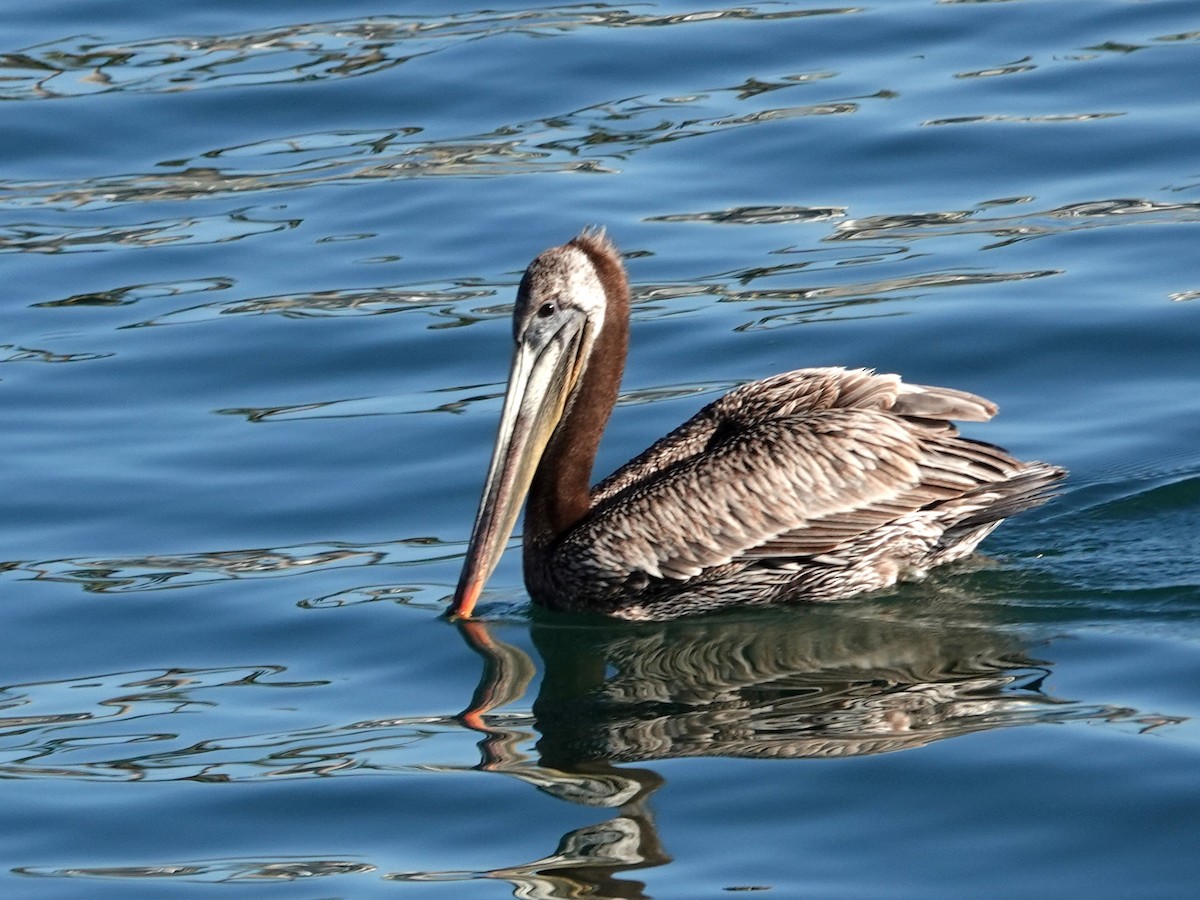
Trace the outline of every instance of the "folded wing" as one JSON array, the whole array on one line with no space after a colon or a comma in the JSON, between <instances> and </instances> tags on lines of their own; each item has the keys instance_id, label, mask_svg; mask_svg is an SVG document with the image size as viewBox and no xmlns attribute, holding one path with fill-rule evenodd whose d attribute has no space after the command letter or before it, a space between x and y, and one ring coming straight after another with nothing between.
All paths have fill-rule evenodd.
<instances>
[{"instance_id":1,"label":"folded wing","mask_svg":"<svg viewBox=\"0 0 1200 900\"><path fill-rule=\"evenodd\" d=\"M1062 471L1040 463L1022 463L998 448L959 437L950 420L985 421L997 411L993 403L963 391L903 383L898 376L829 368L797 370L742 386L714 402L600 484L593 493L593 513L562 539L574 562L608 578L643 574L651 579L686 580L734 562L812 559L835 564L872 546L891 524L908 522L930 547L951 542L957 534L975 531L1043 500L1046 489Z\"/></svg>"}]
</instances>

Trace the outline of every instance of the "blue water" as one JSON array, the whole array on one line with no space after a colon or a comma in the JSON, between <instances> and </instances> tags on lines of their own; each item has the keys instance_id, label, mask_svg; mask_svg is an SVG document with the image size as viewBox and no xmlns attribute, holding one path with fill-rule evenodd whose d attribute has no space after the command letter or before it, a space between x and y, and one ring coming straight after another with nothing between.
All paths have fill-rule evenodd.
<instances>
[{"instance_id":1,"label":"blue water","mask_svg":"<svg viewBox=\"0 0 1200 900\"><path fill-rule=\"evenodd\" d=\"M1190 1L940 2L571 5L194 2L58 2L6 9L0 53L0 896L21 898L260 897L773 897L1187 897L1200 889L1200 186L1200 8ZM835 606L742 612L666 625L615 625L533 611L511 551L485 592L480 623L460 628L439 619L456 579L500 410L514 285L529 258L591 223L603 224L625 252L636 299L629 371L597 468L603 475L732 384L802 365L863 365L992 397L1002 415L967 432L1072 470L1056 502L1004 525L971 562L904 589Z\"/></svg>"}]
</instances>

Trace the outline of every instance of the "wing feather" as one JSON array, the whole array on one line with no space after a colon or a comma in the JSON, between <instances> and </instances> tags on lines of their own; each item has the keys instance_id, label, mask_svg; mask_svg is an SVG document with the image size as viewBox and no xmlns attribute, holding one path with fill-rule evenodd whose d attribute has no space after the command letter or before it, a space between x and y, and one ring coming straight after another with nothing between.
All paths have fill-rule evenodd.
<instances>
[{"instance_id":1,"label":"wing feather","mask_svg":"<svg viewBox=\"0 0 1200 900\"><path fill-rule=\"evenodd\" d=\"M897 375L878 375L866 369L812 368L795 370L745 384L715 400L600 483L593 491L593 504L601 503L684 460L702 453L714 442L737 430L784 417L833 408L889 409L905 387ZM988 402L975 397L982 405Z\"/></svg>"},{"instance_id":2,"label":"wing feather","mask_svg":"<svg viewBox=\"0 0 1200 900\"><path fill-rule=\"evenodd\" d=\"M616 573L640 570L655 578L693 578L706 568L722 565L785 534L796 533L821 520L841 515L838 525L850 535L896 515L885 505L920 483L920 444L897 417L868 410L826 410L761 423L721 442L707 452L687 458L612 497L567 536L573 557L592 556L597 572Z\"/></svg>"},{"instance_id":3,"label":"wing feather","mask_svg":"<svg viewBox=\"0 0 1200 900\"><path fill-rule=\"evenodd\" d=\"M833 552L887 523L931 506L953 503L983 486L1012 478L1023 466L998 448L958 437L949 419L984 421L997 411L991 402L959 390L904 384L898 376L831 368L798 370L747 384L716 400L601 483L593 492L593 512L563 539L564 557L606 579L642 572L653 578L690 579L707 569L740 560L814 556ZM966 502L961 519L968 522L983 506Z\"/></svg>"}]
</instances>

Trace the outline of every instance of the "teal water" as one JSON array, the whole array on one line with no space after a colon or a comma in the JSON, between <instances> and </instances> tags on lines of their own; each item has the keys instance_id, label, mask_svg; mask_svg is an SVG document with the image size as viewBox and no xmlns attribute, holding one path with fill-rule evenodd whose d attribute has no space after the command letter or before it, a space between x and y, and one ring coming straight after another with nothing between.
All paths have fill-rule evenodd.
<instances>
[{"instance_id":1,"label":"teal water","mask_svg":"<svg viewBox=\"0 0 1200 900\"><path fill-rule=\"evenodd\" d=\"M0 835L0 896L28 898L253 897L840 897L1183 897L1200 890L1200 253L1200 10L1191 2L951 2L567 5L199 2L185 5L65 1L6 10L0 41ZM490 451L508 361L509 305L524 264L589 223L603 224L625 252L636 298L630 368L597 468L605 474L730 385L801 365L863 365L992 397L1002 415L969 433L1072 470L1058 500L1001 528L970 563L896 592L834 606L743 612L665 625L614 625L532 611L513 552L501 564L472 627L443 622Z\"/></svg>"}]
</instances>

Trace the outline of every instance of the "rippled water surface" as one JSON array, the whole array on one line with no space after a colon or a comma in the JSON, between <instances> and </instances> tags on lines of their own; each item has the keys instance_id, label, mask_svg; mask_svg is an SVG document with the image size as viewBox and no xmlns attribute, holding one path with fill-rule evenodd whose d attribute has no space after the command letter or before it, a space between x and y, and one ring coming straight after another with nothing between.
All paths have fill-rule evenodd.
<instances>
[{"instance_id":1,"label":"rippled water surface","mask_svg":"<svg viewBox=\"0 0 1200 900\"><path fill-rule=\"evenodd\" d=\"M947 2L565 5L327 2L149 4L61 0L6 9L0 53L0 895L20 898L261 897L718 897L746 891L781 897L1184 897L1200 888L1200 126L1200 7L1188 0ZM533 611L511 552L485 593L480 622L456 627L439 618L457 576L507 377L510 302L526 261L590 223L604 224L625 253L636 299L630 368L597 468L607 473L723 389L799 365L865 365L988 395L1003 414L969 432L1072 470L1058 500L1001 528L973 561L901 590L833 606L732 613L663 625L612 624Z\"/></svg>"}]
</instances>

